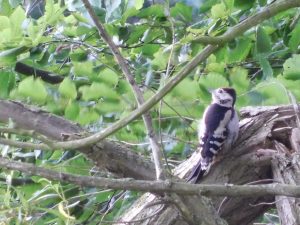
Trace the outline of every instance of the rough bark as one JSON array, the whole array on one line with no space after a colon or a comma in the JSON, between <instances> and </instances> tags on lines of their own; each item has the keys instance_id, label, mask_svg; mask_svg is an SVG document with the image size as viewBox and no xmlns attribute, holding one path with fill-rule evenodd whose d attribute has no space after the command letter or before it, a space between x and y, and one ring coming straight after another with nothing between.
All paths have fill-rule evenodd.
<instances>
[{"instance_id":1,"label":"rough bark","mask_svg":"<svg viewBox=\"0 0 300 225\"><path fill-rule=\"evenodd\" d=\"M299 152L295 153L297 147L299 150L299 134L292 131L297 126L295 112L293 106L280 106L276 107L266 107L246 108L241 111L242 119L240 123L240 138L230 153L224 153L214 165L207 176L203 178L202 183L236 184L259 183L269 182L273 180L272 169L276 181L292 184L299 180L299 165L297 164ZM258 203L275 201L273 197L231 198L215 197L210 199L202 196L200 192L198 196L182 197L183 201L188 207L193 217L196 217L200 224L227 224L219 218L218 214L230 224L249 224L267 210L271 205ZM0 100L0 122L7 122L10 118L16 126L24 129L33 130L53 140L63 140L65 135L75 136L85 131L79 126L64 119L46 112L40 109L29 107L17 102ZM138 179L155 179L155 172L153 164L129 149L114 142L104 141L84 149L79 149L99 167L114 173L120 177L132 177ZM174 203L162 203L160 197L145 193L119 221L129 221L136 220L135 224L187 224ZM277 205L283 224L299 224L298 220L299 212L298 199L282 197ZM181 164L174 170L174 174L181 178L186 177L193 165L198 153L194 153L192 157ZM278 151L278 143L285 147L283 152ZM293 219L287 219L289 215L293 215Z\"/></svg>"},{"instance_id":2,"label":"rough bark","mask_svg":"<svg viewBox=\"0 0 300 225\"><path fill-rule=\"evenodd\" d=\"M292 106L281 106L279 107L266 107L246 108L241 111L243 119L240 123L240 136L238 141L231 151L220 156L221 160L215 163L207 176L202 179L201 183L240 184L272 182L272 174L271 161L276 154L274 143L275 140L280 141L286 144L290 144L286 127L295 127L295 112ZM212 198L213 205L219 210L219 215L223 218L230 224L249 224L265 212L269 208L273 206L269 204L261 204L275 201L273 197L255 197L255 195L251 198L223 198L218 197ZM148 194L142 197L144 201L138 203L119 220L124 221L137 220L150 215L153 211L146 206L158 200L155 197L147 198ZM164 210L149 223L151 224L184 224L176 208L166 206ZM198 153L193 153L195 154L176 168L174 174L182 178L186 176L192 168L197 158ZM199 196L194 196L194 199L189 199L192 206L199 206ZM134 224L147 224L148 221L141 221ZM164 223L158 223L153 221L164 221ZM199 209L199 213L203 209Z\"/></svg>"},{"instance_id":3,"label":"rough bark","mask_svg":"<svg viewBox=\"0 0 300 225\"><path fill-rule=\"evenodd\" d=\"M13 121L14 125L20 128L34 131L45 136L50 139L62 141L66 136L75 137L85 132L79 125L71 122L61 117L52 114L35 107L30 107L18 102L2 100L0 100L0 122L6 122L10 119ZM155 171L153 163L122 145L116 142L108 141L103 141L90 147L79 149L78 150L83 153L98 167L103 170L109 171L118 177L131 177L136 179L155 180Z\"/></svg>"},{"instance_id":4,"label":"rough bark","mask_svg":"<svg viewBox=\"0 0 300 225\"><path fill-rule=\"evenodd\" d=\"M272 161L272 166L274 178L278 182L287 184L296 185L300 185L300 150L299 146L300 142L300 129L298 128L291 129L290 144L291 142L290 148L280 142L275 142L275 146L278 152L276 156ZM280 196L276 196L276 205L281 224L284 225L296 225L300 224L300 199L291 197Z\"/></svg>"}]
</instances>

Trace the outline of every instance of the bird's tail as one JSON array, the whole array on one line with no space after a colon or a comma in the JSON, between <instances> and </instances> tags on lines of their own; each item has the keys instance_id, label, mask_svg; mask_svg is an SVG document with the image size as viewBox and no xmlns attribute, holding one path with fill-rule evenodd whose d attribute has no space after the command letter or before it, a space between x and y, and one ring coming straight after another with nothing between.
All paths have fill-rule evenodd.
<instances>
[{"instance_id":1,"label":"bird's tail","mask_svg":"<svg viewBox=\"0 0 300 225\"><path fill-rule=\"evenodd\" d=\"M197 183L204 175L208 173L212 160L212 159L208 157L203 159L202 159L198 161L197 165L194 167L191 173L187 179L187 182L192 183Z\"/></svg>"}]
</instances>

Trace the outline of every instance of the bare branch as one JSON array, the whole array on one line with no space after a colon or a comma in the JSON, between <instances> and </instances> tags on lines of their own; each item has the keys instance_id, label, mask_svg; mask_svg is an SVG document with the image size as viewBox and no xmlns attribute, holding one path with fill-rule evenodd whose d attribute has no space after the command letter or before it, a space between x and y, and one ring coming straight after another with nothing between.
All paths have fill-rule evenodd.
<instances>
[{"instance_id":1,"label":"bare branch","mask_svg":"<svg viewBox=\"0 0 300 225\"><path fill-rule=\"evenodd\" d=\"M28 149L34 149L47 150L51 150L51 149L48 145L41 143L42 144L34 143L24 142L12 140L0 137L0 143L4 145L7 145L19 148Z\"/></svg>"},{"instance_id":2,"label":"bare branch","mask_svg":"<svg viewBox=\"0 0 300 225\"><path fill-rule=\"evenodd\" d=\"M121 119L113 124L109 127L99 132L85 138L80 139L71 141L57 142L54 146L60 149L74 149L79 148L93 144L102 140L128 124L134 120L139 117L151 108L157 103L171 90L192 71L198 64L206 59L209 55L215 51L219 47L209 45L200 53L189 63L183 68L179 72L176 76L172 77L166 85L139 107L128 115L128 116Z\"/></svg>"},{"instance_id":3,"label":"bare branch","mask_svg":"<svg viewBox=\"0 0 300 225\"><path fill-rule=\"evenodd\" d=\"M82 186L94 187L112 189L122 189L146 192L162 193L167 192L172 192L184 195L193 195L216 196L223 196L238 197L240 196L255 197L259 196L276 195L296 197L300 197L300 185L273 184L253 185L234 185L226 184L228 185L208 184L192 184L179 182L161 181L148 181L129 179L114 179L85 176L74 175L66 173L58 172L40 167L37 167L31 164L15 161L0 157L0 166L7 169L20 171L32 175L40 176L49 179L64 182L70 182Z\"/></svg>"},{"instance_id":4,"label":"bare branch","mask_svg":"<svg viewBox=\"0 0 300 225\"><path fill-rule=\"evenodd\" d=\"M96 26L102 39L107 43L120 67L129 83L131 87L138 105L141 106L145 101L142 92L136 83L133 75L128 67L126 62L118 48L109 36L101 22L98 19L91 5L88 0L82 0L88 12ZM143 120L148 133L149 138L153 156L156 172L156 176L158 180L164 178L165 176L162 159L163 156L159 145L158 140L153 128L152 121L151 117L149 112L145 112L143 116Z\"/></svg>"},{"instance_id":5,"label":"bare branch","mask_svg":"<svg viewBox=\"0 0 300 225\"><path fill-rule=\"evenodd\" d=\"M235 26L228 29L223 35L215 37L207 36L202 36L198 37L194 40L191 41L194 42L206 44L221 45L226 43L230 41L239 36L252 27L253 27L259 24L263 21L270 18L279 13L289 9L291 8L300 7L300 2L297 0L285 0L281 1L276 1L272 4L266 7L261 11L250 17L241 22Z\"/></svg>"},{"instance_id":6,"label":"bare branch","mask_svg":"<svg viewBox=\"0 0 300 225\"><path fill-rule=\"evenodd\" d=\"M150 98L143 104L135 110L129 115L118 121L108 128L105 129L100 132L80 140L63 142L57 143L56 146L58 148L70 148L81 147L89 145L102 140L121 128L125 126L146 112L152 107L156 104L171 90L182 80L200 63L204 61L207 57L218 49L220 47L216 45L208 45L205 49L196 56L184 67L176 74L178 75L172 77L166 85ZM256 19L260 22L266 19L270 18L278 13L293 7L297 7L300 6L300 2L295 0L290 0L286 1L282 1L271 6L271 13L269 13L269 8L267 7L263 14L259 13L251 17L251 20L246 20L240 23L244 24L241 30L235 30L231 31L231 29L227 31L228 35L231 38L227 40L229 40L242 34L246 28L248 29L258 24L254 22Z\"/></svg>"},{"instance_id":7,"label":"bare branch","mask_svg":"<svg viewBox=\"0 0 300 225\"><path fill-rule=\"evenodd\" d=\"M65 135L69 135L71 137L86 132L79 125L71 122L63 118L44 111L39 108L25 105L19 102L4 100L0 100L0 123L7 123L9 120L13 122L13 126L17 129L27 130L46 137L48 140L63 141ZM122 144L116 142L103 140L101 143L97 143L91 146L77 149L78 151L84 153L100 170L107 170L117 177L132 177L136 179L140 179L151 180L155 179L155 169L153 163ZM37 146L30 146L35 148Z\"/></svg>"}]
</instances>

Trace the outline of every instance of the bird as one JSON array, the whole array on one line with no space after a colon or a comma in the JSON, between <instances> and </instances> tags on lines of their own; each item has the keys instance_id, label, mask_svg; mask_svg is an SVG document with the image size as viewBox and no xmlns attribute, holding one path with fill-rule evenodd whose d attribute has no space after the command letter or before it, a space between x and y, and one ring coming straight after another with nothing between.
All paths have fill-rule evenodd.
<instances>
[{"instance_id":1,"label":"bird","mask_svg":"<svg viewBox=\"0 0 300 225\"><path fill-rule=\"evenodd\" d=\"M197 163L193 168L187 179L187 182L192 183L197 183L203 176L207 174L218 153L222 150L222 151L226 151L230 149L232 145L237 139L239 131L239 120L237 112L234 107L236 100L236 92L233 88L227 87L223 87L211 91L212 97L212 101L210 105L204 111L202 119L199 124L198 129L198 136L199 142L198 149L200 152L200 157Z\"/></svg>"}]
</instances>

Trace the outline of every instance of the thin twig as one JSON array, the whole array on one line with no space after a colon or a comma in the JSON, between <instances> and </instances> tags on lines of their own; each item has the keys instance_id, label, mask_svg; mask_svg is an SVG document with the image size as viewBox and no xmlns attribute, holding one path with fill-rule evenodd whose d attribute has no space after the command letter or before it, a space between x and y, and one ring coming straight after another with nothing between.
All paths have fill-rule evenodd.
<instances>
[{"instance_id":1,"label":"thin twig","mask_svg":"<svg viewBox=\"0 0 300 225\"><path fill-rule=\"evenodd\" d=\"M140 107L145 102L142 92L136 83L134 77L129 68L124 58L118 48L114 43L106 31L102 23L98 19L91 5L88 0L82 0L88 12L96 26L99 32L99 34L102 38L108 45L125 76L130 85L135 96L135 99ZM162 160L162 153L160 147L158 143L157 137L154 131L151 117L149 112L144 112L143 118L148 134L151 146L154 161L156 172L156 177L158 180L165 177L163 165Z\"/></svg>"}]
</instances>

